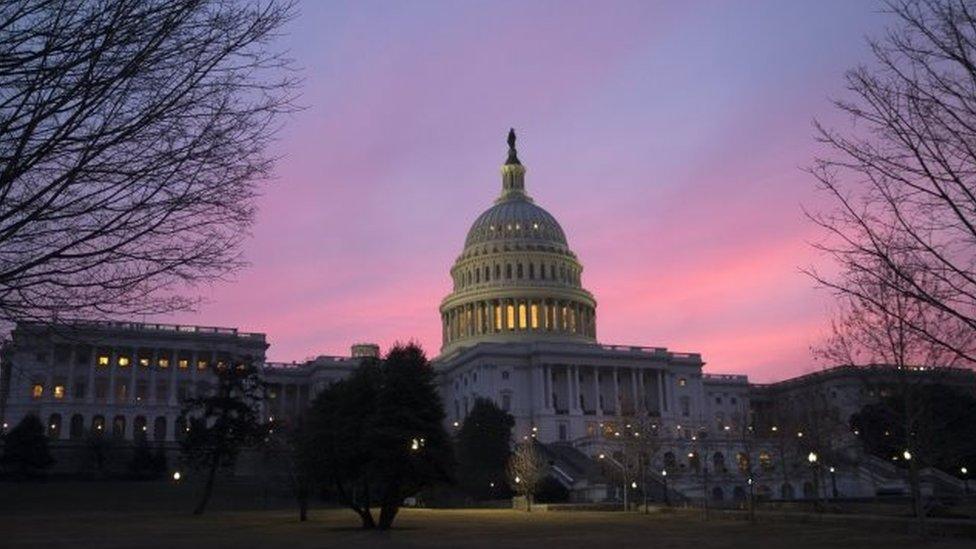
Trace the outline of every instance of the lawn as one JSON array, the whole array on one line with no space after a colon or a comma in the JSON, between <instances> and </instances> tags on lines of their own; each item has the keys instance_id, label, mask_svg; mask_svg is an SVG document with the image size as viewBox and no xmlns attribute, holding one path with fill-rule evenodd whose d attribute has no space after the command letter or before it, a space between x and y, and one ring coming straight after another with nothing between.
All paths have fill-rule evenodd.
<instances>
[{"instance_id":1,"label":"lawn","mask_svg":"<svg viewBox=\"0 0 976 549\"><path fill-rule=\"evenodd\" d=\"M710 549L731 547L803 549L821 547L888 549L919 547L919 539L876 526L842 526L814 523L767 522L754 525L738 520L701 521L697 513L644 515L607 512L520 512L508 510L446 510L404 509L391 532L368 532L360 530L357 516L344 509L313 509L309 523L299 523L290 499L251 485L219 484L211 510L201 518L188 515L200 487L189 483L53 482L38 484L0 483L0 548L43 547L99 548L256 547L312 548L459 547L558 549L618 547ZM923 546L941 548L974 547L973 539L946 539L927 541Z\"/></svg>"},{"instance_id":2,"label":"lawn","mask_svg":"<svg viewBox=\"0 0 976 549\"><path fill-rule=\"evenodd\" d=\"M896 549L921 546L917 538L887 532L812 524L773 523L753 525L740 521L713 520L706 523L689 516L663 515L649 516L591 512L537 512L531 514L507 510L441 510L405 509L392 532L359 531L357 519L351 512L342 510L316 510L308 523L300 523L291 511L223 511L196 518L183 513L101 512L16 513L3 519L1 546L10 548L31 547L155 547L162 548L185 547L283 547L289 549L332 547L351 548L418 547L592 548L604 547L705 548L743 547L804 549L817 547L874 548ZM927 547L950 548L973 547L972 539L939 539L922 544Z\"/></svg>"}]
</instances>

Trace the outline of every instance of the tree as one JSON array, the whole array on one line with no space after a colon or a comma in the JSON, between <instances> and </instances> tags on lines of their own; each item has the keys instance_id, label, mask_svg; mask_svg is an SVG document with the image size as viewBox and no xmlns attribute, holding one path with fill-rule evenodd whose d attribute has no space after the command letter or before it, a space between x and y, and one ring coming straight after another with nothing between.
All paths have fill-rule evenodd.
<instances>
[{"instance_id":1,"label":"tree","mask_svg":"<svg viewBox=\"0 0 976 549\"><path fill-rule=\"evenodd\" d=\"M880 40L871 40L874 66L858 68L847 73L847 88L852 98L835 102L837 109L853 121L850 131L836 131L817 123L818 137L827 150L811 170L832 206L809 215L827 234L816 246L838 265L838 275L808 269L815 280L844 299L866 304L868 309L895 311L882 299L896 293L908 315L897 318L903 328L971 365L976 357L973 334L976 329L976 201L976 150L972 145L976 129L976 11L971 3L954 0L891 0L886 4L897 25Z\"/></svg>"},{"instance_id":2,"label":"tree","mask_svg":"<svg viewBox=\"0 0 976 549\"><path fill-rule=\"evenodd\" d=\"M54 464L54 460L50 454L44 426L36 415L30 414L23 418L17 426L4 436L4 450L2 461L4 469L12 473L29 478L42 476L46 470Z\"/></svg>"},{"instance_id":3,"label":"tree","mask_svg":"<svg viewBox=\"0 0 976 549\"><path fill-rule=\"evenodd\" d=\"M161 448L158 448L156 452L152 451L145 433L136 433L131 458L129 461L128 466L130 473L137 478L143 479L160 478L165 472L166 465L165 454Z\"/></svg>"},{"instance_id":4,"label":"tree","mask_svg":"<svg viewBox=\"0 0 976 549\"><path fill-rule=\"evenodd\" d=\"M184 402L183 415L189 419L189 429L181 443L181 449L184 459L192 466L205 471L206 480L201 499L192 513L198 515L203 513L212 495L217 473L220 468L233 466L236 457L242 449L256 446L263 440L266 429L259 421L258 406L263 397L263 385L248 358L215 369L217 384L212 392L189 398Z\"/></svg>"},{"instance_id":5,"label":"tree","mask_svg":"<svg viewBox=\"0 0 976 549\"><path fill-rule=\"evenodd\" d=\"M964 464L976 461L976 396L954 387L938 384L919 387L918 398L925 403L921 408L927 416L922 423L933 427L921 432L913 459L945 471L955 472ZM865 406L851 418L851 426L858 431L860 439L870 453L882 459L889 460L896 458L895 464L906 468L910 462L903 459L906 420L903 416L903 408L891 395Z\"/></svg>"},{"instance_id":6,"label":"tree","mask_svg":"<svg viewBox=\"0 0 976 549\"><path fill-rule=\"evenodd\" d=\"M611 470L621 473L625 491L630 483L638 482L645 512L649 512L647 507L649 491L647 477L648 471L655 457L664 443L658 424L659 419L651 416L645 410L621 419L622 428L619 432L620 449L618 453L620 468L615 467Z\"/></svg>"},{"instance_id":7,"label":"tree","mask_svg":"<svg viewBox=\"0 0 976 549\"><path fill-rule=\"evenodd\" d=\"M525 498L527 511L531 511L533 500L543 480L548 474L548 467L545 461L535 446L537 442L532 438L517 444L509 460L508 467L508 473L510 485L515 492Z\"/></svg>"},{"instance_id":8,"label":"tree","mask_svg":"<svg viewBox=\"0 0 976 549\"><path fill-rule=\"evenodd\" d=\"M453 462L452 444L443 424L445 417L442 401L437 391L434 371L421 348L414 343L394 345L382 361L366 361L346 379L336 382L316 397L308 414L310 455L314 462L315 475L333 489L338 500L359 514L364 529L390 529L404 499L435 483L451 481ZM372 506L380 506L379 521L374 520Z\"/></svg>"},{"instance_id":9,"label":"tree","mask_svg":"<svg viewBox=\"0 0 976 549\"><path fill-rule=\"evenodd\" d=\"M288 485L297 502L300 522L305 522L308 518L309 501L316 482L316 460L314 454L314 446L303 418L299 418L295 423L276 425L269 429L264 445L265 461L262 465L266 473L270 473Z\"/></svg>"},{"instance_id":10,"label":"tree","mask_svg":"<svg viewBox=\"0 0 976 549\"><path fill-rule=\"evenodd\" d=\"M288 111L295 83L286 58L267 47L293 12L290 4L273 0L123 0L89 1L0 0L0 257L0 320L49 319L56 315L92 316L157 313L189 308L195 301L177 291L194 283L218 280L241 267L240 246L255 215L256 182L270 174L272 161L265 151L276 130L279 114Z\"/></svg>"},{"instance_id":11,"label":"tree","mask_svg":"<svg viewBox=\"0 0 976 549\"><path fill-rule=\"evenodd\" d=\"M967 328L960 328L946 312L933 309L912 297L895 269L877 259L871 277L854 270L845 274L858 293L843 296L831 333L822 345L814 350L820 355L837 363L859 367L864 371L863 382L874 391L891 395L886 402L898 409L897 413L904 422L903 454L918 456L921 441L938 427L930 421L936 418L927 412L928 403L923 397L924 387L939 377L951 372L953 364L961 358L955 349L965 347L972 335ZM917 518L920 531L924 531L924 510L919 477L920 459L910 459L909 464L909 482L911 487L913 515ZM939 333L939 341L932 340L931 333ZM881 375L866 375L873 372Z\"/></svg>"},{"instance_id":12,"label":"tree","mask_svg":"<svg viewBox=\"0 0 976 549\"><path fill-rule=\"evenodd\" d=\"M456 434L457 461L457 473L458 483L467 494L478 499L489 499L498 495L497 489L493 488L506 486L506 468L511 450L512 430L515 422L512 416L495 405L493 401L482 398L478 398Z\"/></svg>"}]
</instances>

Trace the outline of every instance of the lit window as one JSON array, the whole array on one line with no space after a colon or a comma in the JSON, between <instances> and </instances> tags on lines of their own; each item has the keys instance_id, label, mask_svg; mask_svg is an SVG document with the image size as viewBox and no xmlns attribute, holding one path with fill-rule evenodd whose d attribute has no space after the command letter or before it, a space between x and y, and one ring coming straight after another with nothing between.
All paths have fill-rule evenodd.
<instances>
[{"instance_id":1,"label":"lit window","mask_svg":"<svg viewBox=\"0 0 976 549\"><path fill-rule=\"evenodd\" d=\"M150 359L147 357L143 357L139 358L139 365L142 367L149 367L150 365Z\"/></svg>"},{"instance_id":2,"label":"lit window","mask_svg":"<svg viewBox=\"0 0 976 549\"><path fill-rule=\"evenodd\" d=\"M179 359L178 362L178 368L183 369L187 369L189 366L189 360L185 359Z\"/></svg>"},{"instance_id":3,"label":"lit window","mask_svg":"<svg viewBox=\"0 0 976 549\"><path fill-rule=\"evenodd\" d=\"M165 357L162 357L158 359L158 366L161 368L168 368L170 363L169 364L169 359Z\"/></svg>"},{"instance_id":4,"label":"lit window","mask_svg":"<svg viewBox=\"0 0 976 549\"><path fill-rule=\"evenodd\" d=\"M53 390L54 398L59 400L64 398L65 394L65 385L55 385Z\"/></svg>"},{"instance_id":5,"label":"lit window","mask_svg":"<svg viewBox=\"0 0 976 549\"><path fill-rule=\"evenodd\" d=\"M494 306L495 314L495 330L499 332L502 328L502 311L501 306Z\"/></svg>"},{"instance_id":6,"label":"lit window","mask_svg":"<svg viewBox=\"0 0 976 549\"><path fill-rule=\"evenodd\" d=\"M31 395L33 399L40 399L43 395L43 384L33 384L31 391Z\"/></svg>"},{"instance_id":7,"label":"lit window","mask_svg":"<svg viewBox=\"0 0 976 549\"><path fill-rule=\"evenodd\" d=\"M525 329L527 327L526 308L525 304L519 304L518 310L519 314L519 323L518 327L521 329Z\"/></svg>"},{"instance_id":8,"label":"lit window","mask_svg":"<svg viewBox=\"0 0 976 549\"><path fill-rule=\"evenodd\" d=\"M687 382L685 378L679 378L678 383L679 386L682 387L686 386Z\"/></svg>"},{"instance_id":9,"label":"lit window","mask_svg":"<svg viewBox=\"0 0 976 549\"><path fill-rule=\"evenodd\" d=\"M127 356L119 356L118 359L118 365L121 367L128 367L130 364L130 358Z\"/></svg>"},{"instance_id":10,"label":"lit window","mask_svg":"<svg viewBox=\"0 0 976 549\"><path fill-rule=\"evenodd\" d=\"M510 330L514 330L515 326L515 309L513 305L507 305L507 328Z\"/></svg>"},{"instance_id":11,"label":"lit window","mask_svg":"<svg viewBox=\"0 0 976 549\"><path fill-rule=\"evenodd\" d=\"M100 366L108 366L110 363L110 359L108 355L99 355L97 358L97 364Z\"/></svg>"},{"instance_id":12,"label":"lit window","mask_svg":"<svg viewBox=\"0 0 976 549\"><path fill-rule=\"evenodd\" d=\"M536 330L539 326L538 317L538 304L531 304L531 328Z\"/></svg>"},{"instance_id":13,"label":"lit window","mask_svg":"<svg viewBox=\"0 0 976 549\"><path fill-rule=\"evenodd\" d=\"M198 370L205 370L208 366L208 362L205 360L198 360L197 365Z\"/></svg>"}]
</instances>

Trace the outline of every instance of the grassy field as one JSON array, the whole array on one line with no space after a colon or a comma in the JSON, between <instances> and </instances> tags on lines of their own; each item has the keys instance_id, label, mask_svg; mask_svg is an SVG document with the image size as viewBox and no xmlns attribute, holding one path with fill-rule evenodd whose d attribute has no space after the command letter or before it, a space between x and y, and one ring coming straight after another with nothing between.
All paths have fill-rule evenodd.
<instances>
[{"instance_id":1,"label":"grassy field","mask_svg":"<svg viewBox=\"0 0 976 549\"><path fill-rule=\"evenodd\" d=\"M225 487L218 495L214 511L200 518L188 515L194 491L192 485L84 483L48 485L16 485L0 483L0 547L170 548L179 547L281 547L292 549L317 547L357 548L486 547L559 549L616 547L667 548L778 548L799 549L829 547L888 549L915 547L953 548L974 547L973 540L948 538L925 541L878 527L835 526L813 523L762 523L754 525L742 521L724 520L701 521L694 513L645 515L607 512L519 512L508 510L444 510L404 509L393 532L360 531L358 519L351 511L336 509L314 509L308 523L298 523L296 511L279 507L288 500L243 495L244 491Z\"/></svg>"}]
</instances>

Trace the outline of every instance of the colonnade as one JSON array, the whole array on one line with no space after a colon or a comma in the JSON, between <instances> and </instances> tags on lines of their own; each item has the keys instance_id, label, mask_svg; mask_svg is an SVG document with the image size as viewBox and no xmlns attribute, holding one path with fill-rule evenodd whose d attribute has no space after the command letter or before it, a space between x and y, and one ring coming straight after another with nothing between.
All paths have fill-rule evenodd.
<instances>
[{"instance_id":1,"label":"colonnade","mask_svg":"<svg viewBox=\"0 0 976 549\"><path fill-rule=\"evenodd\" d=\"M447 344L462 338L500 333L525 332L555 332L581 335L595 338L595 311L591 306L571 300L537 299L511 298L470 302L452 308L443 314L443 343Z\"/></svg>"},{"instance_id":2,"label":"colonnade","mask_svg":"<svg viewBox=\"0 0 976 549\"><path fill-rule=\"evenodd\" d=\"M536 405L549 413L579 415L631 415L642 413L658 416L668 413L675 398L670 376L662 369L631 367L544 364L539 367L544 390L538 392Z\"/></svg>"}]
</instances>

